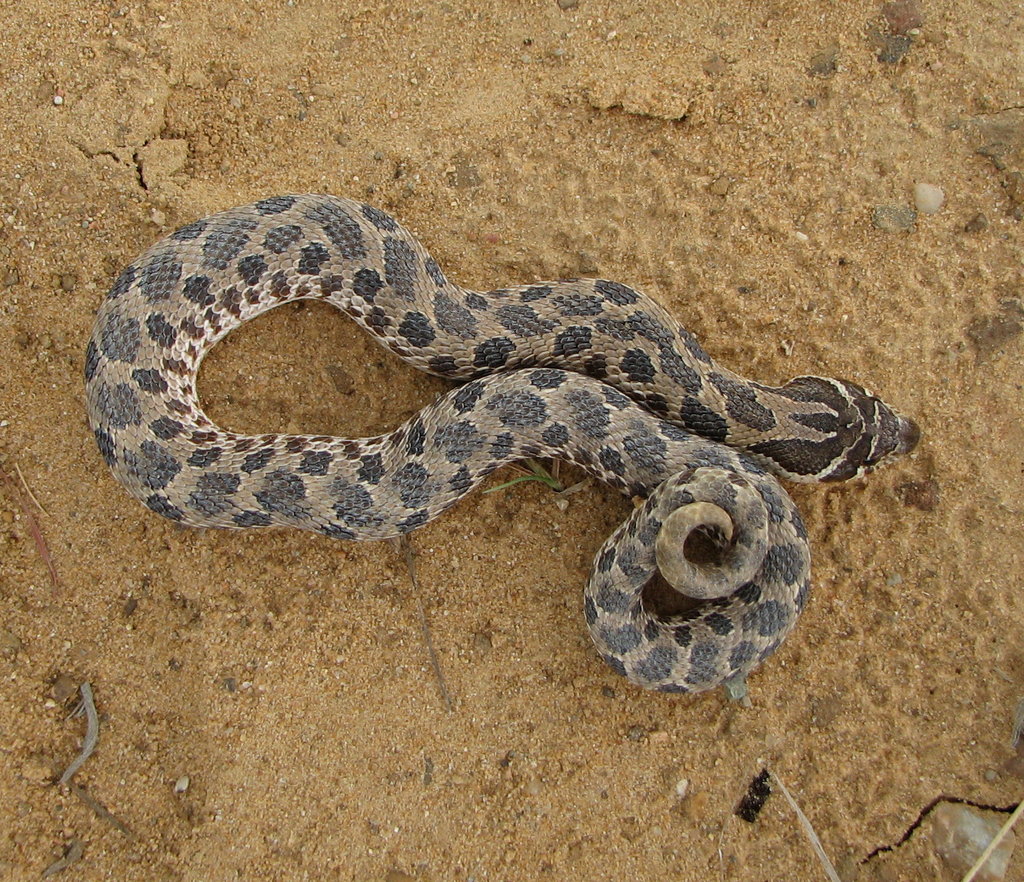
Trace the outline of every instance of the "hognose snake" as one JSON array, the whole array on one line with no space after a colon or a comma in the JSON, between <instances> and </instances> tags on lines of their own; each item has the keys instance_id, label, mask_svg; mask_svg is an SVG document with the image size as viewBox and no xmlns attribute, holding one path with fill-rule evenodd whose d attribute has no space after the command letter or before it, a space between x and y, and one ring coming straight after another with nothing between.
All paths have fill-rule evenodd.
<instances>
[{"instance_id":1,"label":"hognose snake","mask_svg":"<svg viewBox=\"0 0 1024 882\"><path fill-rule=\"evenodd\" d=\"M794 625L809 589L809 549L801 516L774 476L803 481L843 480L915 446L918 428L858 385L834 379L801 376L776 389L746 380L716 365L692 335L653 300L627 286L602 279L526 284L483 293L457 288L415 238L386 213L365 204L323 195L272 197L196 221L158 242L121 273L100 308L86 355L87 410L101 453L121 483L152 510L181 524L210 527L291 526L345 539L380 539L409 532L444 511L500 466L528 456L565 458L631 496L647 499L598 551L585 595L585 616L599 651L611 666L643 687L695 692L747 673L774 651ZM231 330L276 305L302 298L322 299L345 312L398 356L422 370L463 383L390 434L357 440L305 435L244 435L219 429L203 412L196 394L196 376L205 353ZM646 608L640 593L657 568L679 590L702 601L691 611L661 618ZM695 556L691 540L700 534L715 553Z\"/></svg>"}]
</instances>

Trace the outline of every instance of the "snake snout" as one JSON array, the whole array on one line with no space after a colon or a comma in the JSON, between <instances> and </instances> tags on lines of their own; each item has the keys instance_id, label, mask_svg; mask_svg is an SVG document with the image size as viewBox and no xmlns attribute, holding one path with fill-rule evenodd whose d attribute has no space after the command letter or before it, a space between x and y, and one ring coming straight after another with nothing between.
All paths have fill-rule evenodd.
<instances>
[{"instance_id":1,"label":"snake snout","mask_svg":"<svg viewBox=\"0 0 1024 882\"><path fill-rule=\"evenodd\" d=\"M920 440L921 434L919 427L912 419L897 415L898 425L898 429L897 444L894 453L900 455L909 453L915 449Z\"/></svg>"}]
</instances>

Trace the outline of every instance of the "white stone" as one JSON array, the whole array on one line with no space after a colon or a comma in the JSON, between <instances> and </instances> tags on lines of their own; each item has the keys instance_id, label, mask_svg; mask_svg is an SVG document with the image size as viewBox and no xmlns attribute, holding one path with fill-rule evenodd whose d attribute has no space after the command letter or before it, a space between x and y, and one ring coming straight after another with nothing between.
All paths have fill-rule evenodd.
<instances>
[{"instance_id":1,"label":"white stone","mask_svg":"<svg viewBox=\"0 0 1024 882\"><path fill-rule=\"evenodd\" d=\"M917 210L921 213L930 215L939 212L944 202L945 196L943 190L935 185L919 182L914 185L914 199Z\"/></svg>"},{"instance_id":2,"label":"white stone","mask_svg":"<svg viewBox=\"0 0 1024 882\"><path fill-rule=\"evenodd\" d=\"M1002 827L1000 821L991 816L984 816L968 806L943 802L932 813L932 840L935 851L958 873L968 870L980 857L982 853ZM1009 863L1015 844L1014 832L1010 831L996 848L974 878L978 882L997 882L1005 878Z\"/></svg>"}]
</instances>

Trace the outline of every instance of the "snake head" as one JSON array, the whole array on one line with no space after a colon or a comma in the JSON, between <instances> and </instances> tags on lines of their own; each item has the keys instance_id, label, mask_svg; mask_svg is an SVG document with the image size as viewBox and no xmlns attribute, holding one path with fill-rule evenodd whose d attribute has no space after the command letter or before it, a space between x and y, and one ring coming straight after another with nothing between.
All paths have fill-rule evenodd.
<instances>
[{"instance_id":1,"label":"snake head","mask_svg":"<svg viewBox=\"0 0 1024 882\"><path fill-rule=\"evenodd\" d=\"M788 444L755 445L751 449L757 453L766 453L789 478L800 481L837 481L851 478L914 449L920 438L920 430L914 421L897 413L879 398L858 384L841 380L812 376L801 376L794 379L777 391L793 402L788 415L791 421L802 428L806 440Z\"/></svg>"}]
</instances>

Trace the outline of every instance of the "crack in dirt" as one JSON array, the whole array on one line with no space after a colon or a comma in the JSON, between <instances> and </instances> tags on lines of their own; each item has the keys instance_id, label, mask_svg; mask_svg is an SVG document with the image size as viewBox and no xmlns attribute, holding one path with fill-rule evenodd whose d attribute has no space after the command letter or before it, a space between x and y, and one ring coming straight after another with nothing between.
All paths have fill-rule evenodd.
<instances>
[{"instance_id":1,"label":"crack in dirt","mask_svg":"<svg viewBox=\"0 0 1024 882\"><path fill-rule=\"evenodd\" d=\"M1018 804L1013 804L1006 806L1000 806L978 802L969 799L953 796L941 795L936 797L923 808L915 820L897 842L877 847L859 862L864 865L882 854L892 852L904 845L922 825L927 818L939 805L944 803L964 805L985 811L989 811L1004 814L1009 814L1016 810Z\"/></svg>"}]
</instances>

